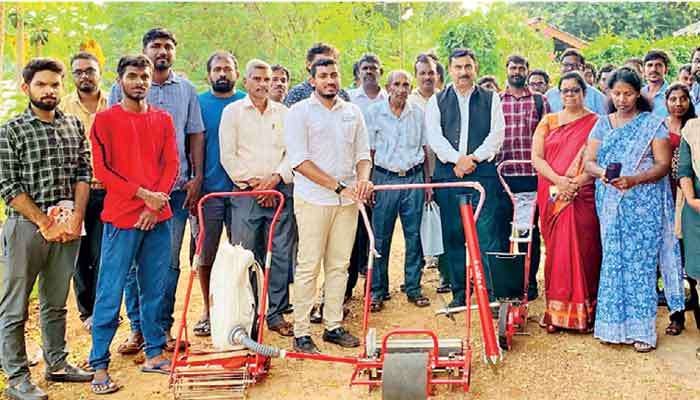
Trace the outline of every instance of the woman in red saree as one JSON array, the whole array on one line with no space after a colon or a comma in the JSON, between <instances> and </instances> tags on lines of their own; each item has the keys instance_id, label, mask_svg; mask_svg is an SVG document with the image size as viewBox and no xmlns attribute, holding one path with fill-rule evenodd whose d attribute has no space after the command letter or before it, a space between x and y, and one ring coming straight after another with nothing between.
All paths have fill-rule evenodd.
<instances>
[{"instance_id":1,"label":"woman in red saree","mask_svg":"<svg viewBox=\"0 0 700 400\"><path fill-rule=\"evenodd\" d=\"M546 115L539 124L533 138L532 162L538 173L538 202L541 230L546 248L545 271L545 285L546 307L542 322L550 334L562 329L590 332L593 326L602 253L600 241L599 223L595 208L594 179L583 170L583 151L590 132L599 117L584 107L586 85L580 74L573 72L562 76L559 83L564 108L561 112Z\"/></svg>"}]
</instances>

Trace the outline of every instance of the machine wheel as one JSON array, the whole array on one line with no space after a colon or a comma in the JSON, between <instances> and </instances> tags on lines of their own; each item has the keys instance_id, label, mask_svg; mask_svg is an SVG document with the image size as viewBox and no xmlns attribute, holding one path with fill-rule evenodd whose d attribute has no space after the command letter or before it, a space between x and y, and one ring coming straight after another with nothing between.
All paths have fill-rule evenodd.
<instances>
[{"instance_id":1,"label":"machine wheel","mask_svg":"<svg viewBox=\"0 0 700 400\"><path fill-rule=\"evenodd\" d=\"M385 354L382 374L382 400L424 400L427 396L427 378L429 363L429 353L390 353Z\"/></svg>"},{"instance_id":2,"label":"machine wheel","mask_svg":"<svg viewBox=\"0 0 700 400\"><path fill-rule=\"evenodd\" d=\"M498 320L498 337L499 345L502 350L510 350L511 346L511 340L512 336L508 333L508 319L510 310L512 306L508 303L500 303L499 309Z\"/></svg>"}]
</instances>

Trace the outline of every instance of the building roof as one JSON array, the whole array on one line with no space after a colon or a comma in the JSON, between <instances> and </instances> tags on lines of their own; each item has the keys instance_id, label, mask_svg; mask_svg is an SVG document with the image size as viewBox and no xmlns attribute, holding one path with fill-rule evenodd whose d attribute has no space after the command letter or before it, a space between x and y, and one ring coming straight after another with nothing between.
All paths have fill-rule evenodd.
<instances>
[{"instance_id":1,"label":"building roof","mask_svg":"<svg viewBox=\"0 0 700 400\"><path fill-rule=\"evenodd\" d=\"M689 25L685 27L674 32L673 31L673 36L694 35L700 34L700 21Z\"/></svg>"},{"instance_id":2,"label":"building roof","mask_svg":"<svg viewBox=\"0 0 700 400\"><path fill-rule=\"evenodd\" d=\"M529 19L528 25L536 31L541 33L546 37L562 42L568 47L579 49L584 48L588 46L588 42L573 35L559 29L553 25L547 23L540 17Z\"/></svg>"}]
</instances>

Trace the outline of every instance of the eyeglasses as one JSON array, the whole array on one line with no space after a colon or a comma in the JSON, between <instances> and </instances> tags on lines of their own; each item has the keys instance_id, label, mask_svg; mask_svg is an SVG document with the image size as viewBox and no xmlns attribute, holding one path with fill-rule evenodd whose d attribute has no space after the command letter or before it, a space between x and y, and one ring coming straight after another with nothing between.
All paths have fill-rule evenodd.
<instances>
[{"instance_id":1,"label":"eyeglasses","mask_svg":"<svg viewBox=\"0 0 700 400\"><path fill-rule=\"evenodd\" d=\"M72 74L75 78L79 78L83 76L81 75L85 75L88 77L95 77L97 73L97 70L93 68L87 68L89 69L81 70L74 70L73 69Z\"/></svg>"},{"instance_id":2,"label":"eyeglasses","mask_svg":"<svg viewBox=\"0 0 700 400\"><path fill-rule=\"evenodd\" d=\"M562 95L576 95L580 94L582 90L580 87L575 87L577 88L562 89L561 92Z\"/></svg>"},{"instance_id":3,"label":"eyeglasses","mask_svg":"<svg viewBox=\"0 0 700 400\"><path fill-rule=\"evenodd\" d=\"M581 64L577 63L561 63L561 66L568 70L576 70L580 68Z\"/></svg>"}]
</instances>

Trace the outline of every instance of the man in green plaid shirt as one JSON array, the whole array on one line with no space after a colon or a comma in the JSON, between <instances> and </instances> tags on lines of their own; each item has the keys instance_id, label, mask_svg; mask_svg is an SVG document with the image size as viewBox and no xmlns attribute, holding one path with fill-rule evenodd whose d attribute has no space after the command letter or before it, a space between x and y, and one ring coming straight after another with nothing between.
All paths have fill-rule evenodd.
<instances>
[{"instance_id":1,"label":"man in green plaid shirt","mask_svg":"<svg viewBox=\"0 0 700 400\"><path fill-rule=\"evenodd\" d=\"M56 60L41 58L30 61L23 71L22 91L29 96L30 104L26 110L0 127L0 197L8 206L6 210L8 218L3 230L3 240L6 259L0 299L0 352L9 383L5 393L8 398L21 400L48 399L47 395L31 382L25 346L24 328L27 317L29 296L39 276L40 321L46 380L60 382L89 382L93 375L68 364L65 339L66 321L66 301L80 243L80 238L92 174L89 151L83 126L77 117L62 113L57 108L62 91L63 65ZM49 208L59 206L68 211L63 213L64 220L49 217Z\"/></svg>"}]
</instances>

